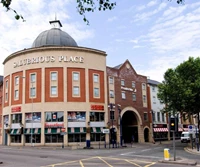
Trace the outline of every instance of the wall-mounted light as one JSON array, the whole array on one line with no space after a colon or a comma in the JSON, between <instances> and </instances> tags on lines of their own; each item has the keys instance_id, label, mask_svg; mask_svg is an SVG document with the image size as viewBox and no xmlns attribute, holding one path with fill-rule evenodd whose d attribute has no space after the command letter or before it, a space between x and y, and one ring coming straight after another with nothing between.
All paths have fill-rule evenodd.
<instances>
[{"instance_id":1,"label":"wall-mounted light","mask_svg":"<svg viewBox=\"0 0 200 167\"><path fill-rule=\"evenodd\" d=\"M90 125L90 121L88 121L88 127Z\"/></svg>"},{"instance_id":2,"label":"wall-mounted light","mask_svg":"<svg viewBox=\"0 0 200 167\"><path fill-rule=\"evenodd\" d=\"M107 122L108 127L110 124L110 122Z\"/></svg>"}]
</instances>

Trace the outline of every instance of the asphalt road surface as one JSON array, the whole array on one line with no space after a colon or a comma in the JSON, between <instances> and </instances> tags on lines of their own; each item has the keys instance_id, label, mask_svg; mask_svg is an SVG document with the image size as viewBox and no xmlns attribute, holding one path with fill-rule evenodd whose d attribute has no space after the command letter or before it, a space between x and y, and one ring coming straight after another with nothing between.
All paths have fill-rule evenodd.
<instances>
[{"instance_id":1,"label":"asphalt road surface","mask_svg":"<svg viewBox=\"0 0 200 167\"><path fill-rule=\"evenodd\" d=\"M48 167L46 166L53 167L170 167L174 166L178 167L182 167L183 165L172 164L160 163L158 161L163 159L164 148L169 148L170 150L171 157L173 157L173 149L171 141L170 143L152 144L134 144L132 148L130 144L125 148L119 148L103 149L84 149L72 150L68 148L61 148L45 147L41 148L37 147L32 148L30 147L22 147L0 146L0 161L4 164L0 164L0 167L42 167L40 166ZM197 166L200 166L200 155L196 155L188 153L183 149L188 145L176 140L176 158L179 158L197 161Z\"/></svg>"}]
</instances>

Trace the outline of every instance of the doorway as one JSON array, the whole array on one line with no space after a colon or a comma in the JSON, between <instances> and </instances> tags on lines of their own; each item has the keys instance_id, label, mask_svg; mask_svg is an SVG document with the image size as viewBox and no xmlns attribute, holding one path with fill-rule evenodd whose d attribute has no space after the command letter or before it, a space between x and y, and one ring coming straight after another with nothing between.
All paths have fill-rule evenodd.
<instances>
[{"instance_id":1,"label":"doorway","mask_svg":"<svg viewBox=\"0 0 200 167\"><path fill-rule=\"evenodd\" d=\"M145 128L144 133L144 140L145 142L149 142L149 129L147 128Z\"/></svg>"}]
</instances>

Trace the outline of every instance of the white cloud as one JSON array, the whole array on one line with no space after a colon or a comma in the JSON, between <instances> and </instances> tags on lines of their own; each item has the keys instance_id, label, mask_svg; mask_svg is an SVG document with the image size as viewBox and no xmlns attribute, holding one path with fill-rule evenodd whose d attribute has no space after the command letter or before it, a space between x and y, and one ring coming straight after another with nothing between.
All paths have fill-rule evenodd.
<instances>
[{"instance_id":1,"label":"white cloud","mask_svg":"<svg viewBox=\"0 0 200 167\"><path fill-rule=\"evenodd\" d=\"M118 17L114 16L112 17L107 19L108 22L112 22L118 19L116 18Z\"/></svg>"}]
</instances>

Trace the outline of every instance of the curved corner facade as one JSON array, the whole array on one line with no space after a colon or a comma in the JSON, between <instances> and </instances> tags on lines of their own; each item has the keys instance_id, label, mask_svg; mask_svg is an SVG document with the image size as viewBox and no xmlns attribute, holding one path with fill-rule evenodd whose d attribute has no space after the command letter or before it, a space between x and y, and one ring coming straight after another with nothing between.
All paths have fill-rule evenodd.
<instances>
[{"instance_id":1,"label":"curved corner facade","mask_svg":"<svg viewBox=\"0 0 200 167\"><path fill-rule=\"evenodd\" d=\"M3 119L4 123L3 132L3 144L10 145L59 145L63 144L68 145L72 145L78 142L85 142L89 139L91 142L102 141L108 141L110 137L100 132L107 126L108 119L107 88L106 61L106 53L102 51L87 48L75 47L44 47L28 49L14 53L8 57L4 62L4 85L3 92L4 96L3 105Z\"/></svg>"}]
</instances>

